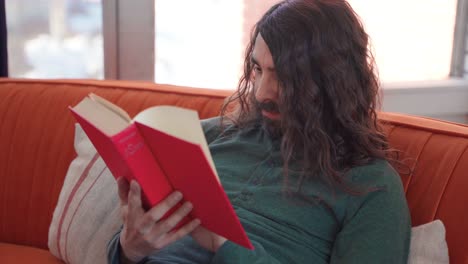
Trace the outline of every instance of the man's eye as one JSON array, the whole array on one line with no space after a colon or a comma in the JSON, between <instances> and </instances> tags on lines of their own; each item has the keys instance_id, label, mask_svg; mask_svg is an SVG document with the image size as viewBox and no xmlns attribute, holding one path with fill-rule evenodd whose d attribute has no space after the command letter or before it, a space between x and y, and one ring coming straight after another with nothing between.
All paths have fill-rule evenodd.
<instances>
[{"instance_id":1,"label":"man's eye","mask_svg":"<svg viewBox=\"0 0 468 264\"><path fill-rule=\"evenodd\" d=\"M254 70L255 73L261 73L261 68L258 66L254 66L253 70Z\"/></svg>"}]
</instances>

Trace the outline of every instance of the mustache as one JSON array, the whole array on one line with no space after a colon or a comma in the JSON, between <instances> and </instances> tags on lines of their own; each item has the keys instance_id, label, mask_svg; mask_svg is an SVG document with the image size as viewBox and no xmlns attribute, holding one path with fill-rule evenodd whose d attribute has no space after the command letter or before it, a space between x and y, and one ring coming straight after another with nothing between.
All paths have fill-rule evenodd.
<instances>
[{"instance_id":1,"label":"mustache","mask_svg":"<svg viewBox=\"0 0 468 264\"><path fill-rule=\"evenodd\" d=\"M279 113L279 105L275 102L271 100L268 100L260 102L258 101L255 102L256 106L259 111L264 110L268 112L275 113Z\"/></svg>"}]
</instances>

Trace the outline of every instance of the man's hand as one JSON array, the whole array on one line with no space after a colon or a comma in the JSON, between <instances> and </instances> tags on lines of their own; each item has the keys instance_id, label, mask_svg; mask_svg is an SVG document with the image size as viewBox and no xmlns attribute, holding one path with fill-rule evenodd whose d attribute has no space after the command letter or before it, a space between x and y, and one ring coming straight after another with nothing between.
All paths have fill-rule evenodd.
<instances>
[{"instance_id":1,"label":"man's hand","mask_svg":"<svg viewBox=\"0 0 468 264\"><path fill-rule=\"evenodd\" d=\"M215 252L227 241L227 239L212 232L205 228L201 226L198 226L191 234L192 238L200 245L206 249Z\"/></svg>"},{"instance_id":2,"label":"man's hand","mask_svg":"<svg viewBox=\"0 0 468 264\"><path fill-rule=\"evenodd\" d=\"M191 203L186 202L168 217L162 220L161 218L183 198L181 192L175 192L171 194L164 200L146 212L142 207L141 194L140 188L136 181L132 181L130 185L123 177L117 179L120 202L120 207L124 225L120 237L120 243L123 254L122 259L133 262L137 262L146 256L159 250L194 231L199 226L200 222L198 219L194 219L176 231L171 231L192 209Z\"/></svg>"}]
</instances>

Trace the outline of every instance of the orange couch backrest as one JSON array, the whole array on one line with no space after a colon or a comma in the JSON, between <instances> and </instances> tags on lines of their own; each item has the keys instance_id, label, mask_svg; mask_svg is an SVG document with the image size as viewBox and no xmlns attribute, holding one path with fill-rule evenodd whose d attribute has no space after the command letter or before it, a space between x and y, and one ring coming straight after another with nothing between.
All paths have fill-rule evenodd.
<instances>
[{"instance_id":1,"label":"orange couch backrest","mask_svg":"<svg viewBox=\"0 0 468 264\"><path fill-rule=\"evenodd\" d=\"M399 114L381 113L379 117L385 124L391 147L402 151L400 159L412 169L411 175L401 175L411 213L413 227L438 219L442 221L446 228L446 237L449 249L450 263L468 263L468 126L426 118Z\"/></svg>"},{"instance_id":2,"label":"orange couch backrest","mask_svg":"<svg viewBox=\"0 0 468 264\"><path fill-rule=\"evenodd\" d=\"M198 110L201 119L217 115L224 99L231 91L208 90L137 82L64 80L30 80L0 79L0 241L47 248L48 228L68 166L75 155L73 147L74 120L67 108L74 105L90 92L100 95L121 106L133 116L141 110L153 105L170 104ZM468 247L468 186L468 127L423 118L387 113L381 113L379 117L384 124L390 140L391 146L404 152L402 157L408 165L414 169L412 175L402 175L402 180L405 187L414 225L419 225L440 218L446 226L451 263L467 263L468 255L464 250Z\"/></svg>"}]
</instances>

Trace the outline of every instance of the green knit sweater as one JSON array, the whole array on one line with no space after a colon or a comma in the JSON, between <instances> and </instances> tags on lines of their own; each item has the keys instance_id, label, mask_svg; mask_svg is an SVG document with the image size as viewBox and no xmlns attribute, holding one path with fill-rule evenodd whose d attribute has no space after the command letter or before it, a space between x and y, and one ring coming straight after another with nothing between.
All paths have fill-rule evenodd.
<instances>
[{"instance_id":1,"label":"green knit sweater","mask_svg":"<svg viewBox=\"0 0 468 264\"><path fill-rule=\"evenodd\" d=\"M303 183L302 192L309 200L307 201L297 196L285 194L279 141L271 140L267 133L259 126L232 133L228 136L220 136L219 119L213 118L202 122L211 153L223 186L240 220L255 248L253 252L228 241L214 254L210 255L208 263L359 263L407 263L411 230L410 217L399 175L394 170L386 161L377 160L365 166L353 168L347 175L347 181L352 186L367 191L362 196L351 195L338 189L333 192L324 184L317 180L311 180ZM118 241L110 245L110 255L118 255ZM190 252L186 246L179 246L175 243L170 250ZM295 173L291 172L289 178L289 185L292 189L295 185Z\"/></svg>"}]
</instances>

